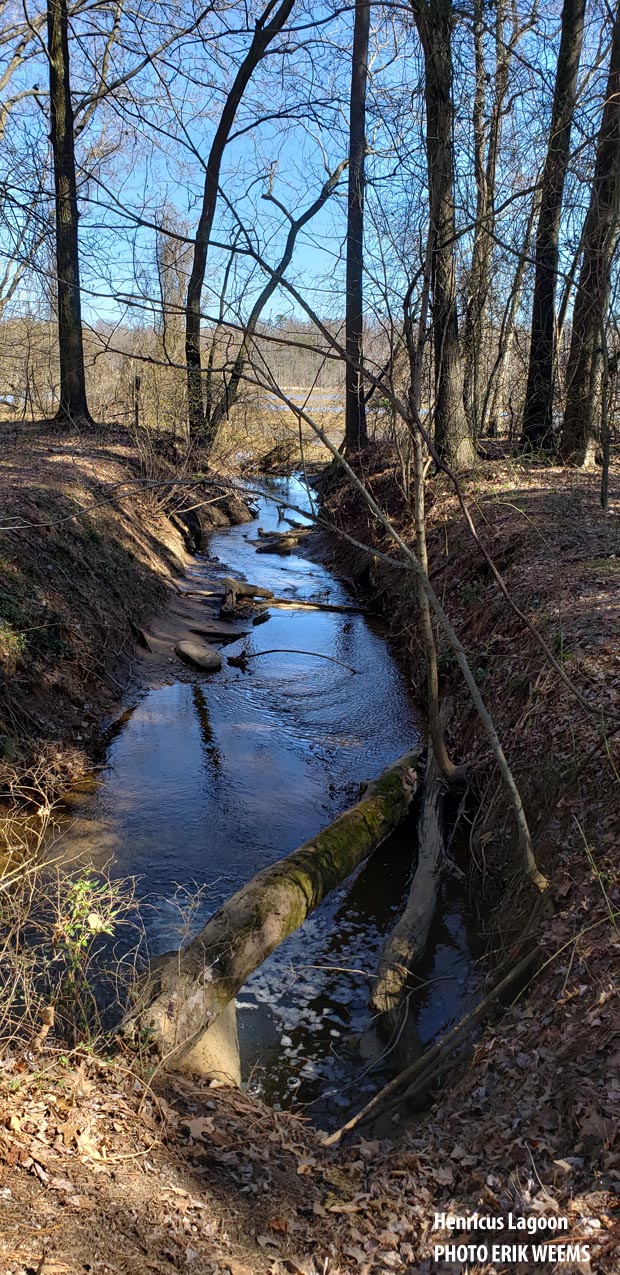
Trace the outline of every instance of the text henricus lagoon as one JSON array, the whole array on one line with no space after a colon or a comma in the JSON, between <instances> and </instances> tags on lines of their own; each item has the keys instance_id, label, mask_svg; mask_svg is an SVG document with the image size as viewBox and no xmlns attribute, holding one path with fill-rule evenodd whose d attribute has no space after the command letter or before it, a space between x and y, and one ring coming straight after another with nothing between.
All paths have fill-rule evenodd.
<instances>
[{"instance_id":1,"label":"text henricus lagoon","mask_svg":"<svg viewBox=\"0 0 620 1275\"><path fill-rule=\"evenodd\" d=\"M562 1235L568 1231L568 1218L560 1216L526 1216L510 1213L504 1216L478 1213L459 1215L447 1213L435 1213L432 1230L442 1233L442 1241L434 1244L433 1259L447 1263L541 1262L560 1263L589 1261L590 1255L589 1244L571 1243Z\"/></svg>"}]
</instances>

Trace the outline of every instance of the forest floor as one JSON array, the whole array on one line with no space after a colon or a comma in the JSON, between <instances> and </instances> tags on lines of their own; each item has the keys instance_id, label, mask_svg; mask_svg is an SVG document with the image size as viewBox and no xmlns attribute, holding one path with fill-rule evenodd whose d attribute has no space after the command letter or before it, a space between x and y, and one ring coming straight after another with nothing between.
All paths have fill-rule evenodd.
<instances>
[{"instance_id":1,"label":"forest floor","mask_svg":"<svg viewBox=\"0 0 620 1275\"><path fill-rule=\"evenodd\" d=\"M444 1232L432 1229L436 1213L566 1217L570 1241L590 1246L590 1260L533 1262L469 1264L470 1271L617 1272L620 1268L620 1012L617 977L620 936L618 757L615 732L620 711L619 492L608 515L598 508L595 477L552 469L540 470L499 462L486 463L464 486L481 534L521 611L538 626L590 713L549 665L528 628L503 599L442 478L430 483L429 517L431 577L471 657L526 802L540 865L551 881L552 911L540 925L540 966L516 1002L479 1035L472 1058L454 1074L429 1111L409 1124L404 1111L397 1141L357 1136L329 1150L311 1127L240 1092L156 1078L148 1088L124 1062L82 1052L10 1050L0 1062L0 1270L7 1275L146 1275L188 1270L200 1275L349 1275L454 1271L431 1257ZM460 753L476 763L482 810L471 831L472 881L485 903L492 965L513 953L530 901L519 883L510 819L477 722L447 652L441 651L442 677L456 704L452 732ZM145 572L144 592L130 603L134 624L165 599L164 581L177 570L184 551L182 536L166 548L152 517L139 506L121 515L96 511L119 522L86 545L77 529L72 570L81 563L98 607L108 605L96 579L108 539L121 543L127 570ZM49 521L49 501L90 501L95 472L87 456L56 462L52 444L33 438L33 461L15 451L13 486L24 483L25 496L11 494L11 521ZM414 591L398 572L347 547L336 551L337 564L357 581L391 620L393 635L415 679L421 664ZM53 682L38 701L34 675L41 653L12 648L2 661L19 678L30 677L27 702L43 724L72 684ZM63 616L67 591L46 568L69 551L52 530L45 547L26 552L36 591L49 573L53 585L41 601ZM414 534L393 465L386 460L367 478L407 538ZM339 489L327 499L332 518L368 544L387 552L355 500ZM33 529L3 534L10 569L16 573ZM128 473L117 453L103 476L97 464L97 482L116 482ZM74 739L79 725L68 712L56 718L57 738ZM113 601L115 623L127 625L129 603L125 591ZM76 466L94 476L65 491ZM74 674L83 653L77 648L66 659ZM18 584L10 573L3 588L13 598ZM558 1242L552 1228L538 1238Z\"/></svg>"}]
</instances>

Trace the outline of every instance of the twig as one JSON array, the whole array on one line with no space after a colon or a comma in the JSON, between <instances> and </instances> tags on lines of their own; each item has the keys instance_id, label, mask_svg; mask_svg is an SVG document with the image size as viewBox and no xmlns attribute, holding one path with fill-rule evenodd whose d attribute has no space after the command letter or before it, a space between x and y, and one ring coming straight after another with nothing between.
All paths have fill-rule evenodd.
<instances>
[{"instance_id":1,"label":"twig","mask_svg":"<svg viewBox=\"0 0 620 1275\"><path fill-rule=\"evenodd\" d=\"M249 660L270 654L295 654L309 656L316 658L320 658L327 660L336 664L353 674L357 674L359 671L352 667L331 656L320 653L292 648L272 648L252 653L241 653L240 655L227 657L227 662L234 666L240 666Z\"/></svg>"}]
</instances>

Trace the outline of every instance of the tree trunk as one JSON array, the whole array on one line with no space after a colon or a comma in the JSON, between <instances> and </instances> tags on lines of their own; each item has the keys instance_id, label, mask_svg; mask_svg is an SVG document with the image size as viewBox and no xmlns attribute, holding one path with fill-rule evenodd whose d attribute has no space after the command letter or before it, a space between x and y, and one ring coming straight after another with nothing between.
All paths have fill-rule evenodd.
<instances>
[{"instance_id":1,"label":"tree trunk","mask_svg":"<svg viewBox=\"0 0 620 1275\"><path fill-rule=\"evenodd\" d=\"M481 432L485 433L488 429L489 436L495 437L499 433L498 424L498 417L504 406L505 396L505 380L511 354L515 339L515 316L519 310L524 284L525 274L538 206L537 198L534 196L525 231L523 246L519 256L509 295L504 308L495 360L486 384L482 409Z\"/></svg>"},{"instance_id":2,"label":"tree trunk","mask_svg":"<svg viewBox=\"0 0 620 1275\"><path fill-rule=\"evenodd\" d=\"M270 43L283 28L292 10L295 0L284 0L269 22L276 0L269 0L256 26L252 42L240 66L224 105L207 161L202 207L196 237L193 260L186 300L186 331L185 338L187 373L188 411L190 434L201 438L208 448L213 441L206 426L202 387L201 344L201 304L209 244L216 209L222 160L233 123L247 85Z\"/></svg>"},{"instance_id":3,"label":"tree trunk","mask_svg":"<svg viewBox=\"0 0 620 1275\"><path fill-rule=\"evenodd\" d=\"M552 440L554 384L556 356L556 324L555 305L558 265L559 237L564 188L570 153L570 140L576 102L577 80L583 36L585 0L564 0L560 46L558 56L548 147L543 177L535 253L535 278L532 311L529 366L524 410L522 442L536 449L548 448Z\"/></svg>"},{"instance_id":4,"label":"tree trunk","mask_svg":"<svg viewBox=\"0 0 620 1275\"><path fill-rule=\"evenodd\" d=\"M469 284L469 296L463 332L464 370L464 401L471 434L477 439L481 432L484 403L483 367L487 338L485 321L491 284L492 251L495 220L495 196L496 174L501 136L501 123L507 89L512 48L518 37L518 30L514 31L510 44L505 41L506 0L498 0L495 18L495 83L489 121L485 123L485 89L487 77L484 54L484 23L483 0L474 0L474 52L476 79L473 115L474 149L476 188L476 221Z\"/></svg>"},{"instance_id":5,"label":"tree trunk","mask_svg":"<svg viewBox=\"0 0 620 1275\"><path fill-rule=\"evenodd\" d=\"M59 360L60 364L60 402L56 418L58 422L92 423L87 404L82 333L78 230L78 214L74 141L74 122L70 85L67 0L48 0L47 16L50 93L50 131L54 166Z\"/></svg>"},{"instance_id":6,"label":"tree trunk","mask_svg":"<svg viewBox=\"0 0 620 1275\"><path fill-rule=\"evenodd\" d=\"M620 210L620 2L615 11L607 89L598 140L595 170L585 228L582 264L574 308L566 407L560 444L561 457L570 464L584 465L593 460L597 390L600 384L601 362L601 335L604 331L609 298L611 264L618 237Z\"/></svg>"},{"instance_id":7,"label":"tree trunk","mask_svg":"<svg viewBox=\"0 0 620 1275\"><path fill-rule=\"evenodd\" d=\"M474 448L464 409L462 364L460 355L456 288L453 127L454 123L452 45L453 14L451 0L410 0L423 49L425 67L426 135L431 233L433 248L431 272L435 391L435 442L439 453L452 468L467 468L474 460Z\"/></svg>"},{"instance_id":8,"label":"tree trunk","mask_svg":"<svg viewBox=\"0 0 620 1275\"><path fill-rule=\"evenodd\" d=\"M425 270L416 341L407 304L405 308L405 339L409 357L410 375L409 391L411 410L408 422L414 456L414 518L418 561L428 581L428 559L426 535L424 442L418 426L421 395L422 355L427 321L430 279L428 267L432 249L431 231L429 227L425 265ZM454 782L462 777L462 771L453 764L447 751L439 703L439 680L436 645L429 599L420 579L417 583L421 630L423 638L426 664L427 708L432 747L442 774L449 781Z\"/></svg>"},{"instance_id":9,"label":"tree trunk","mask_svg":"<svg viewBox=\"0 0 620 1275\"><path fill-rule=\"evenodd\" d=\"M345 442L348 453L358 451L367 443L365 392L363 377L357 369L363 362L363 260L365 159L366 149L366 100L370 22L370 0L356 0L353 43L350 100L348 200L346 271L346 351L347 357L345 391Z\"/></svg>"},{"instance_id":10,"label":"tree trunk","mask_svg":"<svg viewBox=\"0 0 620 1275\"><path fill-rule=\"evenodd\" d=\"M382 952L376 981L371 998L372 1007L381 1015L385 1026L390 1033L397 1029L402 1000L407 986L411 969L424 953L435 912L444 863L444 843L442 809L443 782L431 743L424 785L422 810L418 825L418 840L417 863L405 909L388 938Z\"/></svg>"},{"instance_id":11,"label":"tree trunk","mask_svg":"<svg viewBox=\"0 0 620 1275\"><path fill-rule=\"evenodd\" d=\"M179 1066L251 974L288 935L295 931L330 891L343 882L390 834L407 815L417 784L415 768L420 753L412 750L390 766L378 780L368 785L360 801L328 827L286 858L261 871L217 912L185 949L157 959L141 1002L124 1020L123 1033L129 1036L146 1029L168 1066Z\"/></svg>"}]
</instances>

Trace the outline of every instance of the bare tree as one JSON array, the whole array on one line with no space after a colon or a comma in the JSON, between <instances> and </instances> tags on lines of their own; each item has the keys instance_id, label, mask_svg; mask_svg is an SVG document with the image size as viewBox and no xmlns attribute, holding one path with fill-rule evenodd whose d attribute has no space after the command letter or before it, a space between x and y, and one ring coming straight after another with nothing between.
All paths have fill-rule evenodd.
<instances>
[{"instance_id":1,"label":"bare tree","mask_svg":"<svg viewBox=\"0 0 620 1275\"><path fill-rule=\"evenodd\" d=\"M351 77L349 133L349 159L346 276L346 344L347 356L345 398L345 438L347 451L357 451L367 443L367 431L364 382L359 369L363 363L364 190L365 182L366 130L366 106L370 21L370 3L366 0L356 0L355 7Z\"/></svg>"},{"instance_id":2,"label":"bare tree","mask_svg":"<svg viewBox=\"0 0 620 1275\"><path fill-rule=\"evenodd\" d=\"M236 114L250 80L271 42L284 27L296 0L285 0L276 8L277 0L269 0L256 24L251 44L238 70L224 104L207 162L201 212L196 237L192 268L188 286L186 306L186 335L185 339L188 389L188 408L190 433L201 436L208 447L212 442L207 430L204 411L201 360L201 305L208 251L218 197L221 165Z\"/></svg>"},{"instance_id":3,"label":"bare tree","mask_svg":"<svg viewBox=\"0 0 620 1275\"><path fill-rule=\"evenodd\" d=\"M474 448L464 408L464 389L458 325L455 251L456 235L454 189L454 125L452 31L455 18L451 0L410 0L423 50L425 71L426 134L430 220L432 243L432 312L435 366L435 438L438 451L453 467L464 468L473 462Z\"/></svg>"},{"instance_id":4,"label":"bare tree","mask_svg":"<svg viewBox=\"0 0 620 1275\"><path fill-rule=\"evenodd\" d=\"M488 306L491 283L495 219L495 191L503 118L513 51L524 30L515 19L509 42L505 38L507 0L498 0L495 13L495 73L488 120L486 116L487 84L490 78L485 59L484 36L485 25L483 0L474 0L473 34L475 85L473 101L474 172L476 187L476 211L471 263L468 282L468 298L462 337L464 368L464 402L472 434L476 438L481 431L485 393L483 374L485 346L488 342Z\"/></svg>"},{"instance_id":5,"label":"bare tree","mask_svg":"<svg viewBox=\"0 0 620 1275\"><path fill-rule=\"evenodd\" d=\"M285 214L289 227L282 257L255 301L244 329L243 336L233 364L230 380L223 387L223 392L207 416L209 435L214 439L221 424L237 401L242 384L245 368L260 318L267 304L276 291L291 262L299 233L321 210L336 188L347 163L343 161L327 178L317 198L295 219L271 192L262 197L276 205Z\"/></svg>"},{"instance_id":6,"label":"bare tree","mask_svg":"<svg viewBox=\"0 0 620 1275\"><path fill-rule=\"evenodd\" d=\"M68 33L67 0L48 0L47 16L50 95L50 128L53 157L55 196L57 291L60 374L60 401L56 419L60 422L92 423L87 403L82 332L77 193L74 136L74 118L71 97Z\"/></svg>"},{"instance_id":7,"label":"bare tree","mask_svg":"<svg viewBox=\"0 0 620 1275\"><path fill-rule=\"evenodd\" d=\"M535 253L536 267L532 311L529 366L523 422L523 442L536 449L548 446L552 438L556 337L555 303L558 267L559 239L564 189L570 154L570 140L575 111L578 73L582 44L586 0L564 0L555 85L547 153L543 177Z\"/></svg>"},{"instance_id":8,"label":"bare tree","mask_svg":"<svg viewBox=\"0 0 620 1275\"><path fill-rule=\"evenodd\" d=\"M615 7L609 68L604 106L598 139L595 169L585 226L583 257L574 308L566 407L559 449L564 460L572 464L585 465L594 458L595 413L602 367L603 337L609 300L612 259L617 244L620 218L620 2Z\"/></svg>"}]
</instances>

